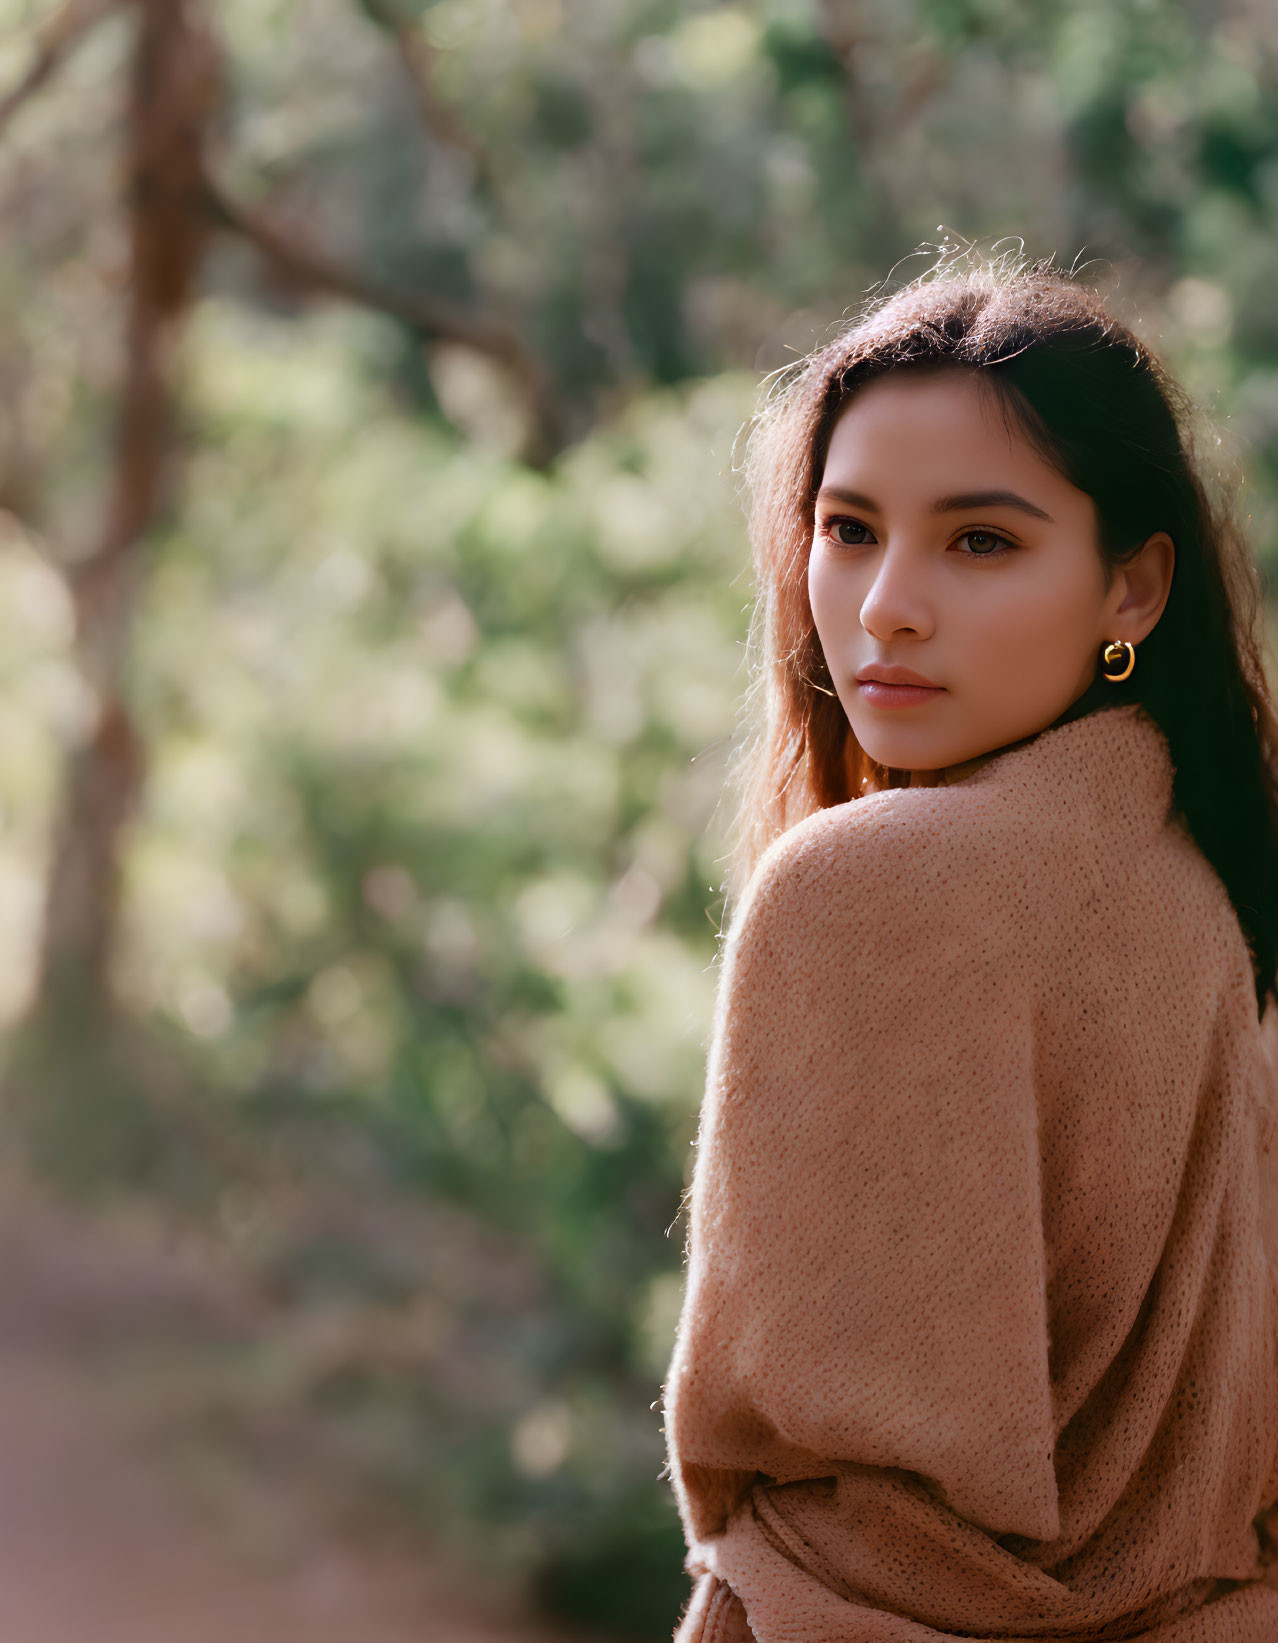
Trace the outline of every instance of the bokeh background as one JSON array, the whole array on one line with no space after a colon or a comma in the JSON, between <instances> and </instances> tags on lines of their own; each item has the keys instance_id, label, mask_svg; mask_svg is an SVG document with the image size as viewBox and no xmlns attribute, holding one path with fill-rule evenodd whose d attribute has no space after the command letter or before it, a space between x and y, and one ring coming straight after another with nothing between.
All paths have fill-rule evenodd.
<instances>
[{"instance_id":1,"label":"bokeh background","mask_svg":"<svg viewBox=\"0 0 1278 1643\"><path fill-rule=\"evenodd\" d=\"M1267 588L1278 547L1278 11L1259 0L744 0L0 0L0 1003L4 1188L0 1202L0 1501L0 1622L23 1639L400 1638L668 1637L688 1592L657 1407L680 1299L685 1190L712 1011L727 824L721 791L743 690L751 587L737 464L760 379L830 335L880 282L921 273L944 234L1013 244L1083 270L1178 372L1207 419L1204 447L1242 503Z\"/></svg>"}]
</instances>

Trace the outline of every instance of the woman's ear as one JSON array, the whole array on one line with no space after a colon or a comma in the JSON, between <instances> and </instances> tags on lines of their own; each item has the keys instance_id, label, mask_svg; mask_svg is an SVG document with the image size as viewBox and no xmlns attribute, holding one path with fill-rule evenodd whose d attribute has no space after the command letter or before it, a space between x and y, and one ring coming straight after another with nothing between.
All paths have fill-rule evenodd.
<instances>
[{"instance_id":1,"label":"woman's ear","mask_svg":"<svg viewBox=\"0 0 1278 1643\"><path fill-rule=\"evenodd\" d=\"M1110 636L1125 638L1136 644L1144 639L1157 623L1169 597L1176 554L1171 537L1165 532L1158 532L1148 538L1133 558L1116 568L1109 609L1110 616L1121 620L1122 632Z\"/></svg>"}]
</instances>

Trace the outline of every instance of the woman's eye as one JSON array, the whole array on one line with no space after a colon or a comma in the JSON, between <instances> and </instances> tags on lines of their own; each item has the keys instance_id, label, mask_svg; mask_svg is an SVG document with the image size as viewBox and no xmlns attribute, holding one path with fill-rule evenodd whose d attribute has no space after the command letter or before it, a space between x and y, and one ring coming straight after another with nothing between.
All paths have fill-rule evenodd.
<instances>
[{"instance_id":1,"label":"woman's eye","mask_svg":"<svg viewBox=\"0 0 1278 1643\"><path fill-rule=\"evenodd\" d=\"M875 540L872 531L858 519L841 516L831 516L825 520L824 534L838 546L860 546ZM1006 538L988 529L972 529L958 538L958 542L967 544L968 550L964 556L974 558L993 558L1014 550L1014 545Z\"/></svg>"},{"instance_id":2,"label":"woman's eye","mask_svg":"<svg viewBox=\"0 0 1278 1643\"><path fill-rule=\"evenodd\" d=\"M846 546L861 545L873 536L868 527L852 518L829 518L826 523L826 532L837 544ZM850 536L843 536L841 532L850 532Z\"/></svg>"},{"instance_id":3,"label":"woman's eye","mask_svg":"<svg viewBox=\"0 0 1278 1643\"><path fill-rule=\"evenodd\" d=\"M1007 539L987 530L973 530L965 533L958 540L969 545L971 557L985 558L998 556L1002 551L1011 551L1012 545Z\"/></svg>"}]
</instances>

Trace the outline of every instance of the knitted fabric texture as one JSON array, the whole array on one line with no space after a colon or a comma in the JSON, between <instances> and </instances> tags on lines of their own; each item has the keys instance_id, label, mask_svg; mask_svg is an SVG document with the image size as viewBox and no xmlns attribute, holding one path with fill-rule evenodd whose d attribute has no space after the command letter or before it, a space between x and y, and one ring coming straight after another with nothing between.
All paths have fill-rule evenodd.
<instances>
[{"instance_id":1,"label":"knitted fabric texture","mask_svg":"<svg viewBox=\"0 0 1278 1643\"><path fill-rule=\"evenodd\" d=\"M696 1584L676 1637L688 1643L940 1643L946 1639L1278 1643L1278 1510L1278 1153L1268 1147L1278 1100L1278 1011L1258 1021L1249 952L1225 888L1172 807L1172 765L1163 732L1140 705L1123 703L1039 733L949 786L889 790L819 811L777 839L755 870L725 940L689 1205L686 1292L663 1397L668 1464Z\"/></svg>"}]
</instances>

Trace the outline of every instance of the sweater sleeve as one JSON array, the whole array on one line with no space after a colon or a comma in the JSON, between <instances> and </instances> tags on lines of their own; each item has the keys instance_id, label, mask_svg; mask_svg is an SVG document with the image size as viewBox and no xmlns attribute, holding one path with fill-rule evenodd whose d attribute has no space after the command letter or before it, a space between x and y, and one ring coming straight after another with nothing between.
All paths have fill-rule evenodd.
<instances>
[{"instance_id":1,"label":"sweater sleeve","mask_svg":"<svg viewBox=\"0 0 1278 1643\"><path fill-rule=\"evenodd\" d=\"M690 1197L685 1297L663 1399L669 1470L689 1547L722 1531L759 1474L780 1483L829 1474L832 1461L913 1473L954 1512L990 1533L1045 1539L1059 1534L1033 1053L1033 977L1017 888L984 819L927 789L860 800L821 812L777 840L754 874L725 943Z\"/></svg>"}]
</instances>

